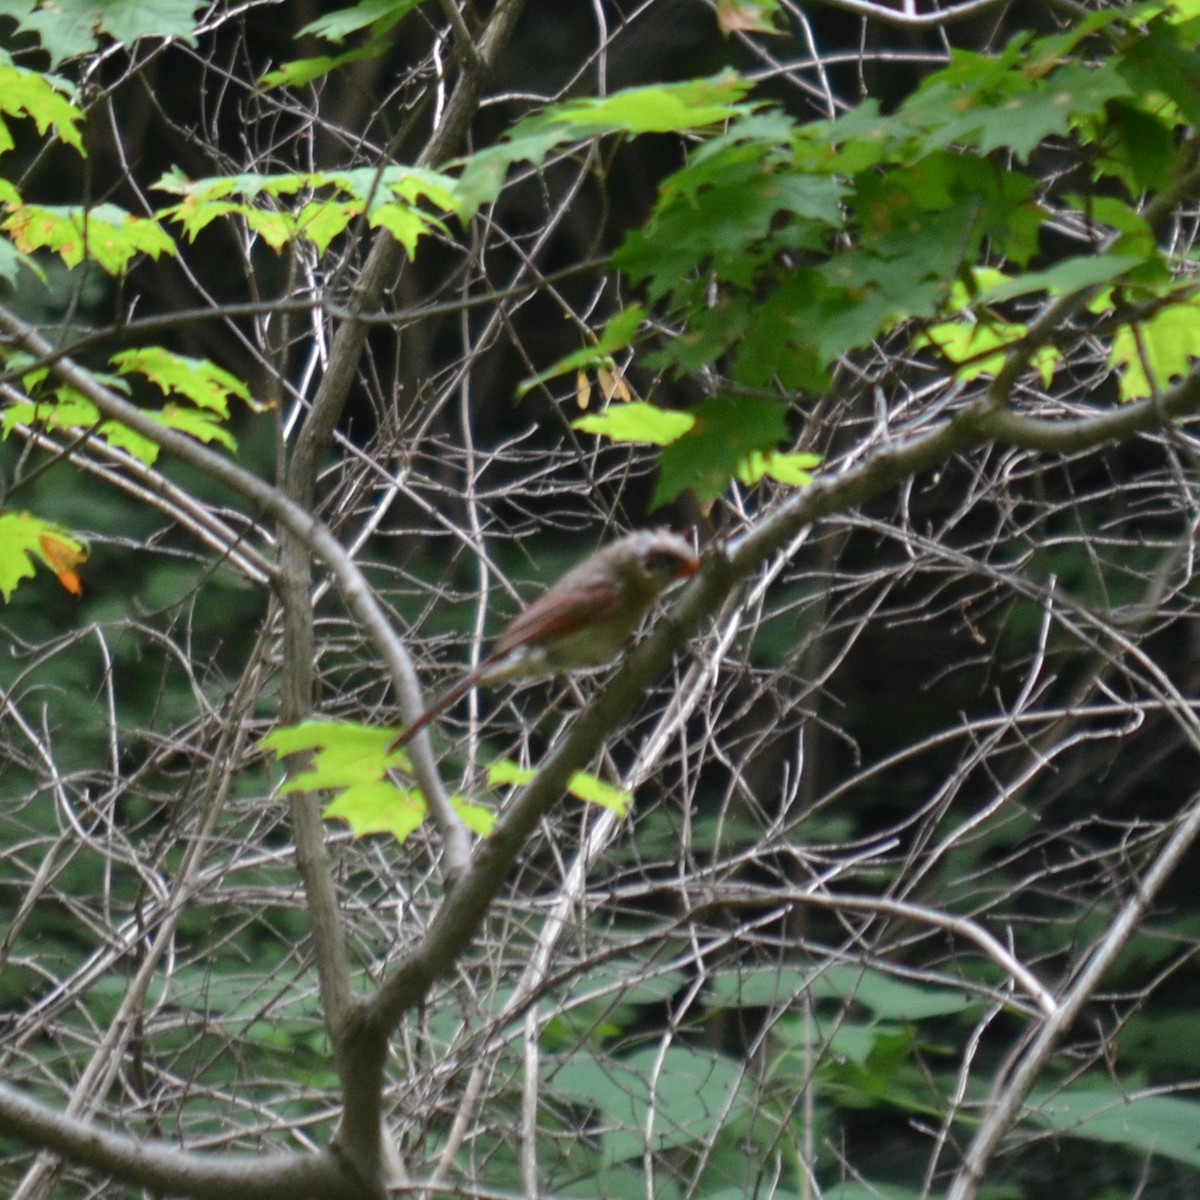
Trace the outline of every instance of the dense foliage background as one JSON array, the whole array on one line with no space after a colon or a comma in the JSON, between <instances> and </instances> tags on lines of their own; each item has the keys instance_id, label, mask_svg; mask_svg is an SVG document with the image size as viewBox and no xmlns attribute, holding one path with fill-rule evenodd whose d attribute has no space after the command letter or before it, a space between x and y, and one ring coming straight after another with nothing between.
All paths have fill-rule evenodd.
<instances>
[{"instance_id":1,"label":"dense foliage background","mask_svg":"<svg viewBox=\"0 0 1200 1200\"><path fill-rule=\"evenodd\" d=\"M699 1197L1200 1196L1197 855L1196 582L1200 312L1196 302L1200 10L1193 0L1139 4L717 0L134 4L0 2L0 588L6 651L0 660L0 1188L12 1196L373 1196L402 1183L428 1194ZM473 694L385 774L385 745L538 587L619 531L657 522L691 530L706 564L613 675Z\"/></svg>"}]
</instances>

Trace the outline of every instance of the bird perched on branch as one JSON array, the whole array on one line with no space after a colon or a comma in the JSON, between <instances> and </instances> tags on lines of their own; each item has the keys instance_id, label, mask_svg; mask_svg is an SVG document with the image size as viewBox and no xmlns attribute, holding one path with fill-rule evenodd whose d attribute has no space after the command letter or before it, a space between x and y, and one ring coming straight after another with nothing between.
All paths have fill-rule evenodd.
<instances>
[{"instance_id":1,"label":"bird perched on branch","mask_svg":"<svg viewBox=\"0 0 1200 1200\"><path fill-rule=\"evenodd\" d=\"M489 654L393 740L388 753L406 746L414 736L474 687L513 679L547 677L602 665L614 659L660 595L672 585L695 574L699 566L698 555L687 540L666 528L634 532L601 549L573 568L514 618L499 636Z\"/></svg>"}]
</instances>

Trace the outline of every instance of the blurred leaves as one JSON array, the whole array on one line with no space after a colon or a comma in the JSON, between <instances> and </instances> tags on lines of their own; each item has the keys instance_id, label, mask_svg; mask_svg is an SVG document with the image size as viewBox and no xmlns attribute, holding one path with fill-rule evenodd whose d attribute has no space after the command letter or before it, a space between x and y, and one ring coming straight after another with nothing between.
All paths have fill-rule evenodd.
<instances>
[{"instance_id":1,"label":"blurred leaves","mask_svg":"<svg viewBox=\"0 0 1200 1200\"><path fill-rule=\"evenodd\" d=\"M1026 1121L1046 1127L1066 1136L1117 1145L1135 1154L1162 1155L1200 1168L1200 1147L1197 1143L1196 1130L1200 1115L1200 1104L1181 1097L1124 1090L1112 1082L1102 1086L1090 1081L1050 1090L1039 1089L1029 1096Z\"/></svg>"},{"instance_id":2,"label":"blurred leaves","mask_svg":"<svg viewBox=\"0 0 1200 1200\"><path fill-rule=\"evenodd\" d=\"M150 6L138 0L58 0L51 4L36 3L32 0L4 0L0 5L0 15L12 17L20 30L35 34L55 67L65 60L92 52L105 39L131 44L142 38L176 38L194 45L194 17L205 5L197 0L155 0Z\"/></svg>"}]
</instances>

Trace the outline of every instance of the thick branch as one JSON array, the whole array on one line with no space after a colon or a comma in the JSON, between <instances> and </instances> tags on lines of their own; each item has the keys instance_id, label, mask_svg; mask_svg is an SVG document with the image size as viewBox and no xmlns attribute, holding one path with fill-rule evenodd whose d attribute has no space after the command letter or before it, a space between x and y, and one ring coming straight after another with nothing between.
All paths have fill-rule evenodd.
<instances>
[{"instance_id":1,"label":"thick branch","mask_svg":"<svg viewBox=\"0 0 1200 1200\"><path fill-rule=\"evenodd\" d=\"M0 1083L0 1131L26 1144L68 1158L73 1162L108 1174L128 1185L203 1200L301 1200L306 1197L323 1200L358 1200L363 1194L361 1183L349 1175L329 1153L239 1154L195 1155L158 1142L147 1142L101 1130L92 1122L69 1117Z\"/></svg>"},{"instance_id":2,"label":"thick branch","mask_svg":"<svg viewBox=\"0 0 1200 1200\"><path fill-rule=\"evenodd\" d=\"M1021 416L983 400L933 429L887 446L840 476L818 480L799 492L730 549L726 559L710 553L697 579L681 593L668 618L627 658L610 684L599 693L544 762L535 780L513 798L489 839L479 847L472 863L441 907L423 937L363 1013L364 1019L388 1032L406 1010L417 1003L468 946L514 860L539 820L563 796L572 773L587 766L613 729L621 724L640 695L665 671L673 655L717 612L732 590L801 529L819 518L861 506L909 477L940 466L952 456L995 440L1051 453L1078 452L1159 427L1164 420L1200 410L1200 376L1193 375L1164 396L1075 420L1049 421Z\"/></svg>"},{"instance_id":3,"label":"thick branch","mask_svg":"<svg viewBox=\"0 0 1200 1200\"><path fill-rule=\"evenodd\" d=\"M684 592L668 619L664 619L650 636L627 656L614 678L581 713L570 730L546 758L533 781L513 798L488 839L480 844L471 863L441 907L422 938L364 1011L367 1021L391 1031L407 1009L416 1004L468 946L515 859L540 820L564 794L573 773L586 767L616 727L620 726L649 686L664 673L675 654L719 607L735 582L723 557L710 554L695 581Z\"/></svg>"},{"instance_id":4,"label":"thick branch","mask_svg":"<svg viewBox=\"0 0 1200 1200\"><path fill-rule=\"evenodd\" d=\"M300 795L292 804L293 826L313 928L321 990L342 1079L345 1110L337 1136L338 1145L366 1178L379 1175L381 1100L386 1043L377 1029L364 1028L351 1018L349 970L333 884L325 851L320 817L313 797ZM389 232L381 229L353 291L346 316L334 339L327 367L299 431L287 471L286 488L289 499L304 510L315 509L318 472L355 379L369 327L358 315L376 309L402 267L402 248ZM420 166L440 162L462 144L487 76L513 32L526 0L505 0L493 14L477 49L469 53L439 129L435 130L418 161ZM308 707L313 657L310 542L283 534L280 593L285 597L289 651L296 651L285 680L285 697L297 715ZM416 777L443 835L444 875L453 882L469 860L470 836L448 800L427 738L421 738L410 751ZM403 670L391 672L403 722L414 721L424 706L420 689L406 654Z\"/></svg>"},{"instance_id":5,"label":"thick branch","mask_svg":"<svg viewBox=\"0 0 1200 1200\"><path fill-rule=\"evenodd\" d=\"M1080 418L1051 420L1029 417L987 400L968 406L949 420L907 440L896 440L837 477L819 478L791 498L738 543L730 555L739 576L746 574L785 544L795 532L819 518L859 507L907 478L941 466L955 454L963 454L992 441L1050 454L1078 453L1161 427L1167 421L1200 412L1200 373L1195 371L1165 394Z\"/></svg>"}]
</instances>

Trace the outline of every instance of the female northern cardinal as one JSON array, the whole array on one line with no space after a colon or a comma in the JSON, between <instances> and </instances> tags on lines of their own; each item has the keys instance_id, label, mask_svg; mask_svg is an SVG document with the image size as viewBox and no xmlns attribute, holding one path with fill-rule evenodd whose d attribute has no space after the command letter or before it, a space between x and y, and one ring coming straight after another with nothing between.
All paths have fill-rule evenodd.
<instances>
[{"instance_id":1,"label":"female northern cardinal","mask_svg":"<svg viewBox=\"0 0 1200 1200\"><path fill-rule=\"evenodd\" d=\"M604 664L616 656L660 594L675 582L693 576L700 565L696 552L683 537L664 529L632 533L598 551L571 570L517 616L499 636L490 654L392 741L388 753L402 748L422 729L479 683L491 684L510 679L544 677Z\"/></svg>"}]
</instances>

